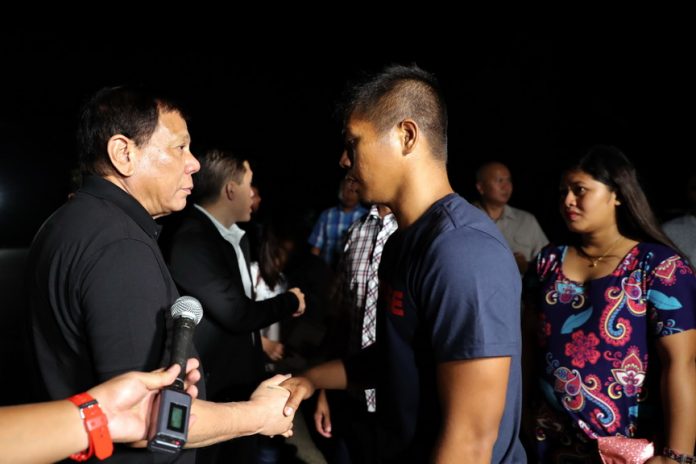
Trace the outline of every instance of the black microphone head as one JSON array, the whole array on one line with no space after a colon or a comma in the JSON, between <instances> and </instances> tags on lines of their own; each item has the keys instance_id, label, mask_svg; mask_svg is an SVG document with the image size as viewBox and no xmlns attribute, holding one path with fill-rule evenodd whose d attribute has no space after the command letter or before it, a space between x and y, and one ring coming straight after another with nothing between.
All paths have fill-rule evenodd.
<instances>
[{"instance_id":1,"label":"black microphone head","mask_svg":"<svg viewBox=\"0 0 696 464\"><path fill-rule=\"evenodd\" d=\"M199 323L203 315L203 311L201 303L196 298L189 296L182 296L177 299L171 308L171 315L173 319L184 318L192 320L195 324Z\"/></svg>"}]
</instances>

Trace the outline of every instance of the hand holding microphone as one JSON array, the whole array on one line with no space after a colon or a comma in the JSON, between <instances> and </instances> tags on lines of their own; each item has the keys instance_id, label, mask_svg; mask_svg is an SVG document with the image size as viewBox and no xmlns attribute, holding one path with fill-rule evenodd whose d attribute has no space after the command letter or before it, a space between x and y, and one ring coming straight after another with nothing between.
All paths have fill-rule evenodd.
<instances>
[{"instance_id":1,"label":"hand holding microphone","mask_svg":"<svg viewBox=\"0 0 696 464\"><path fill-rule=\"evenodd\" d=\"M171 350L171 356L169 365L177 364L181 367L181 371L174 383L174 387L184 392L184 381L187 361L190 355L195 329L197 325L201 320L203 315L203 310L201 304L196 298L189 296L183 296L178 298L172 306L170 311L171 315L174 320L174 333Z\"/></svg>"},{"instance_id":2,"label":"hand holding microphone","mask_svg":"<svg viewBox=\"0 0 696 464\"><path fill-rule=\"evenodd\" d=\"M184 296L177 299L171 309L171 315L174 320L174 332L171 350L171 357L170 364L177 364L181 366L181 371L171 386L163 389L157 399L158 404L153 409L158 415L152 419L148 446L150 450L168 453L178 453L186 443L192 398L185 391L186 364L190 353L195 328L202 318L203 312L200 302L195 298L188 296Z\"/></svg>"}]
</instances>

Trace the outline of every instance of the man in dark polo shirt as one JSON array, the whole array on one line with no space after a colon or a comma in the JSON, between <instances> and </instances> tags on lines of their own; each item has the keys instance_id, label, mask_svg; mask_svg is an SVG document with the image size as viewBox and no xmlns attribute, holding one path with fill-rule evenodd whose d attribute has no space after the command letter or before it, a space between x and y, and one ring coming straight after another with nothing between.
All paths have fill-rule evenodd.
<instances>
[{"instance_id":1,"label":"man in dark polo shirt","mask_svg":"<svg viewBox=\"0 0 696 464\"><path fill-rule=\"evenodd\" d=\"M327 362L283 383L293 391L287 407L296 408L300 398L309 396L315 388L376 387L379 463L525 463L526 457L518 437L521 411L520 330L520 278L512 253L498 229L485 214L454 193L447 176L447 111L434 76L415 66L391 66L352 89L345 114L345 149L339 162L356 182L362 201L388 205L396 217L399 228L387 241L380 261L376 343L350 358Z\"/></svg>"},{"instance_id":2,"label":"man in dark polo shirt","mask_svg":"<svg viewBox=\"0 0 696 464\"><path fill-rule=\"evenodd\" d=\"M139 89L121 87L102 89L84 106L78 131L84 186L45 222L32 243L29 260L29 291L33 345L42 384L50 399L61 399L86 390L94 385L126 371L148 371L169 363L168 338L172 325L169 309L179 295L157 245L159 227L153 219L184 208L193 187L192 174L198 171L199 164L190 151L190 137L181 110L172 103ZM189 446L201 446L256 432L270 435L287 433L292 424L281 416L287 392L265 384L257 389L249 402L217 404L195 399L192 412L197 418L189 433ZM124 447L116 448L112 462L194 462L196 454L188 450L175 457ZM200 397L205 399L205 386L200 384ZM279 383L284 378L278 375L271 383Z\"/></svg>"}]
</instances>

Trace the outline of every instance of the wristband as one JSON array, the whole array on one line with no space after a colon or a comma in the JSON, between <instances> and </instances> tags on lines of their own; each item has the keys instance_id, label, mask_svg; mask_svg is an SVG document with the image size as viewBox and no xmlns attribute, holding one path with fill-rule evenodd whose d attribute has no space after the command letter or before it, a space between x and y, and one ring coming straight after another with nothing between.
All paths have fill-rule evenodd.
<instances>
[{"instance_id":1,"label":"wristband","mask_svg":"<svg viewBox=\"0 0 696 464\"><path fill-rule=\"evenodd\" d=\"M84 426L88 434L89 444L87 449L78 453L73 454L69 457L76 461L87 461L94 453L99 460L103 460L111 456L113 451L113 445L108 428L108 422L107 418L99 406L98 402L93 397L87 393L82 393L73 396L67 399L79 408L81 418L83 419Z\"/></svg>"},{"instance_id":2,"label":"wristband","mask_svg":"<svg viewBox=\"0 0 696 464\"><path fill-rule=\"evenodd\" d=\"M668 447L664 447L662 455L665 457L667 457L681 464L692 464L696 463L696 457L692 455L684 454L679 453Z\"/></svg>"}]
</instances>

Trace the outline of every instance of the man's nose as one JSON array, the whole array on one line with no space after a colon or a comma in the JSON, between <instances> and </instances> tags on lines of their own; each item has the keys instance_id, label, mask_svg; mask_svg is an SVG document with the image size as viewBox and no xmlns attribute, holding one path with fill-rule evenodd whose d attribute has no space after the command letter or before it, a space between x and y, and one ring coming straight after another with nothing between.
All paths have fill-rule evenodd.
<instances>
[{"instance_id":1,"label":"man's nose","mask_svg":"<svg viewBox=\"0 0 696 464\"><path fill-rule=\"evenodd\" d=\"M339 160L339 164L342 168L346 169L350 168L352 164L350 159L348 155L348 150L343 150Z\"/></svg>"}]
</instances>

